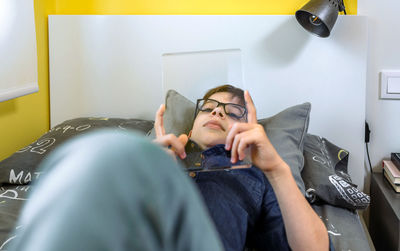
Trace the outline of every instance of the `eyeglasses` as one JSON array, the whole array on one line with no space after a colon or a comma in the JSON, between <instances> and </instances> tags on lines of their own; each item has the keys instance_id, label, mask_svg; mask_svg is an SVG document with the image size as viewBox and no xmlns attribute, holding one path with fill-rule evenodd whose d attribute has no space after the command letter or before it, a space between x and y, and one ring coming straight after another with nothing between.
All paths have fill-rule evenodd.
<instances>
[{"instance_id":1,"label":"eyeglasses","mask_svg":"<svg viewBox=\"0 0 400 251\"><path fill-rule=\"evenodd\" d=\"M222 106L226 115L236 120L240 120L242 118L247 114L247 110L244 106L232 103L223 103L216 100L210 99L198 99L197 101L195 117L196 117L199 111L206 112L210 113L211 112L216 108L219 106Z\"/></svg>"}]
</instances>

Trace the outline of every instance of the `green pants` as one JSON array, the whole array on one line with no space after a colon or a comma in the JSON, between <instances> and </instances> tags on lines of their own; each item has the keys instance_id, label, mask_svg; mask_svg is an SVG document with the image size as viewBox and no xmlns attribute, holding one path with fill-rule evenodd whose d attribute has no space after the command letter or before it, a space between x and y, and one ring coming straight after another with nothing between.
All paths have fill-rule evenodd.
<instances>
[{"instance_id":1,"label":"green pants","mask_svg":"<svg viewBox=\"0 0 400 251\"><path fill-rule=\"evenodd\" d=\"M59 251L68 250L223 250L215 228L200 195L195 186L178 164L159 147L138 134L116 131L99 131L72 140L55 151L43 162L42 169L45 174L35 185L29 200L25 206L18 224L17 236L13 241L11 250Z\"/></svg>"}]
</instances>

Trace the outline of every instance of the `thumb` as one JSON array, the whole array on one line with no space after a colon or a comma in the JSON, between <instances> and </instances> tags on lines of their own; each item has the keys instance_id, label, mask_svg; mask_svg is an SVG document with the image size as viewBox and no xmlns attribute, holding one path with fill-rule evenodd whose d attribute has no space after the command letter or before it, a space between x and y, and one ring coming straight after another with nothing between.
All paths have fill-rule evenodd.
<instances>
[{"instance_id":1,"label":"thumb","mask_svg":"<svg viewBox=\"0 0 400 251\"><path fill-rule=\"evenodd\" d=\"M184 147L187 144L188 140L188 136L185 134L181 134L178 138L178 139L183 145ZM183 149L183 153L180 154L180 156L182 159L186 158L186 154L185 149Z\"/></svg>"},{"instance_id":2,"label":"thumb","mask_svg":"<svg viewBox=\"0 0 400 251\"><path fill-rule=\"evenodd\" d=\"M185 134L181 134L178 138L179 141L185 146L187 144L188 140L188 136Z\"/></svg>"}]
</instances>

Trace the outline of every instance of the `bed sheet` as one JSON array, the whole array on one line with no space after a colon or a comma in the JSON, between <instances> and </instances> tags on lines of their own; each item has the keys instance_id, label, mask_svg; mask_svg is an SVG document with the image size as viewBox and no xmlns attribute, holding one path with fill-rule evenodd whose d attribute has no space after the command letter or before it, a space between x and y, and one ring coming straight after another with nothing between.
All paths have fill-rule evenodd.
<instances>
[{"instance_id":1,"label":"bed sheet","mask_svg":"<svg viewBox=\"0 0 400 251\"><path fill-rule=\"evenodd\" d=\"M361 251L375 250L369 236L368 232L364 226L362 220L356 211L325 204L318 205L314 204L312 206L326 226L331 240L334 246L336 251L363 250ZM32 185L4 185L0 187L0 250L7 250L14 237L13 231L19 228L17 221L23 206L27 199L29 193L32 188Z\"/></svg>"},{"instance_id":2,"label":"bed sheet","mask_svg":"<svg viewBox=\"0 0 400 251\"><path fill-rule=\"evenodd\" d=\"M363 223L357 211L342 208L334 206L327 204L323 204L319 205L312 205L313 208L320 217L323 222L324 222L329 234L329 236L335 248L335 251L362 251L375 250L375 249L370 238L369 233Z\"/></svg>"},{"instance_id":3,"label":"bed sheet","mask_svg":"<svg viewBox=\"0 0 400 251\"><path fill-rule=\"evenodd\" d=\"M28 194L31 188L31 185L4 185L0 187L0 250L7 250L7 248L10 243L15 237L12 232L18 228L17 224L17 220L20 214L22 208L27 199Z\"/></svg>"},{"instance_id":4,"label":"bed sheet","mask_svg":"<svg viewBox=\"0 0 400 251\"><path fill-rule=\"evenodd\" d=\"M332 242L334 245L336 251L360 250L364 251L371 250L375 250L370 239L369 234L366 230L358 213L354 211L325 204L320 205L312 205L313 208L317 213L325 224ZM13 235L13 231L17 229L17 220L23 206L27 199L28 194L31 189L31 185L9 185L0 187L0 250L7 250L7 247L15 236Z\"/></svg>"}]
</instances>

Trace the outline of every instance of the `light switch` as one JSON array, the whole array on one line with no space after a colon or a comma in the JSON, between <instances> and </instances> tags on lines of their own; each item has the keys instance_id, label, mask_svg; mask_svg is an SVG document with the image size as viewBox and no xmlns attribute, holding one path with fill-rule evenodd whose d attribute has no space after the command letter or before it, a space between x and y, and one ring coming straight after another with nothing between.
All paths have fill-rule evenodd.
<instances>
[{"instance_id":1,"label":"light switch","mask_svg":"<svg viewBox=\"0 0 400 251\"><path fill-rule=\"evenodd\" d=\"M392 94L400 94L400 77L388 77L387 93Z\"/></svg>"},{"instance_id":2,"label":"light switch","mask_svg":"<svg viewBox=\"0 0 400 251\"><path fill-rule=\"evenodd\" d=\"M389 70L385 70L381 72L381 98L384 99L400 99L400 71L396 70L387 71Z\"/></svg>"}]
</instances>

